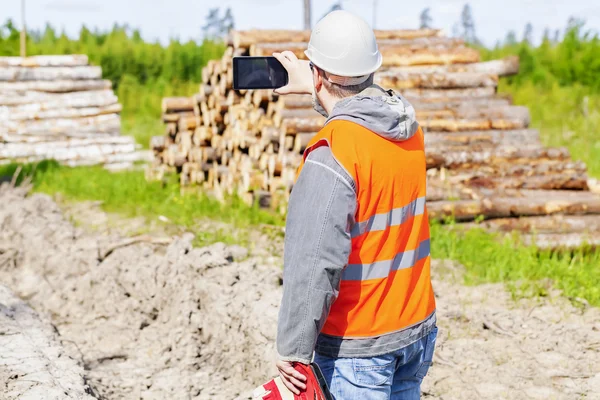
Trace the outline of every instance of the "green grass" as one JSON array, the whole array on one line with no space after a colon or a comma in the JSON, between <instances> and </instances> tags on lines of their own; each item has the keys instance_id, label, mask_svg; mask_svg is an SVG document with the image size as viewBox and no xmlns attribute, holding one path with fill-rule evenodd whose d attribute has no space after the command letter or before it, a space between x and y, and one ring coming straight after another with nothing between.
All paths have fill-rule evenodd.
<instances>
[{"instance_id":1,"label":"green grass","mask_svg":"<svg viewBox=\"0 0 600 400\"><path fill-rule=\"evenodd\" d=\"M59 194L67 201L101 200L104 211L119 213L126 217L136 217L140 216L155 219L161 216L168 218L170 224L190 229L197 228L200 221L209 219L230 224L237 230L246 230L254 226L266 224L282 226L284 222L281 216L261 210L257 207L250 207L237 198L230 198L224 205L214 199L204 195L192 193L182 194L175 178L164 184L160 182L146 182L143 171L129 171L112 173L100 167L86 167L72 168L61 166L51 160L22 166L17 183L22 183L25 177L30 177L33 185L33 190L51 195ZM231 243L240 239L240 235L233 236L225 230L214 229L209 232L203 231L194 231L197 235L197 244L206 244L221 241ZM0 167L0 176L9 181L19 166L13 164Z\"/></svg>"},{"instance_id":2,"label":"green grass","mask_svg":"<svg viewBox=\"0 0 600 400\"><path fill-rule=\"evenodd\" d=\"M513 98L515 104L527 106L531 113L531 126L540 130L542 142L549 146L566 146L570 151L574 160L582 160L587 164L590 176L600 177L600 95L593 93L591 89L577 85L566 87L561 87L555 84L549 87L528 83L516 85L511 85L502 80L498 92L510 94Z\"/></svg>"},{"instance_id":3,"label":"green grass","mask_svg":"<svg viewBox=\"0 0 600 400\"><path fill-rule=\"evenodd\" d=\"M98 167L70 168L46 161L36 165L24 165L18 179L18 184L27 176L31 177L34 190L52 195L59 194L68 201L101 200L105 210L131 217L141 216L156 219L161 215L168 218L172 224L190 229L197 234L196 245L203 245L221 240L227 243L240 242L240 237L217 229L209 231L194 231L199 221L209 219L227 223L240 230L255 231L257 226L267 225L284 226L284 217L249 206L236 199L231 199L224 205L208 197L195 194L181 194L176 180L166 183L146 182L142 172L124 172L112 173ZM554 287L563 290L565 295L574 298L583 298L593 305L600 306L600 253L582 250L571 253L559 253L539 250L519 244L517 240L503 239L476 229L464 233L440 224L432 224L432 255L436 258L456 260L466 267L465 279L467 284L476 284L486 282L505 282L518 294L544 295L548 288L548 279L553 282ZM0 177L7 181L14 175L17 165L0 166Z\"/></svg>"},{"instance_id":4,"label":"green grass","mask_svg":"<svg viewBox=\"0 0 600 400\"><path fill-rule=\"evenodd\" d=\"M543 295L547 293L549 279L553 286L563 291L564 295L573 298L583 298L593 305L600 306L600 252L594 252L587 249L582 249L572 252L562 252L542 251L532 246L526 246L519 243L518 236L505 238L487 233L480 229L473 229L466 232L461 232L439 224L432 224L432 257L455 260L464 265L466 270L465 279L467 284L477 284L487 282L507 282L515 294L524 295L528 294Z\"/></svg>"}]
</instances>

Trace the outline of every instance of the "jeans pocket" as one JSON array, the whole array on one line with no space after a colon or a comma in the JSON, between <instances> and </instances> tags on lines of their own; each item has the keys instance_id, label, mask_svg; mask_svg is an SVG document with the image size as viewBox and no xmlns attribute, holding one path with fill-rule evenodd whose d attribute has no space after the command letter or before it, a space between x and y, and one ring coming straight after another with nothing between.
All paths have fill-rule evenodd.
<instances>
[{"instance_id":1,"label":"jeans pocket","mask_svg":"<svg viewBox=\"0 0 600 400\"><path fill-rule=\"evenodd\" d=\"M396 360L393 355L382 356L362 359L353 359L353 365L354 373L357 383L368 386L380 386L386 383L390 383L395 371Z\"/></svg>"},{"instance_id":2,"label":"jeans pocket","mask_svg":"<svg viewBox=\"0 0 600 400\"><path fill-rule=\"evenodd\" d=\"M417 371L415 375L417 378L422 379L425 377L428 371L432 364L433 357L437 335L438 329L436 326L427 336L424 341L423 358L421 365Z\"/></svg>"}]
</instances>

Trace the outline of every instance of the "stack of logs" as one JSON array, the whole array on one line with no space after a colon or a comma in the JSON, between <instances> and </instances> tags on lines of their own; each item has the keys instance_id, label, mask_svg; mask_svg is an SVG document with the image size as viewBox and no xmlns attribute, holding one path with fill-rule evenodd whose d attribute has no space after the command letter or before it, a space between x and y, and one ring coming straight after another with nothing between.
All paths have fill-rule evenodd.
<instances>
[{"instance_id":1,"label":"stack of logs","mask_svg":"<svg viewBox=\"0 0 600 400\"><path fill-rule=\"evenodd\" d=\"M127 168L137 161L151 159L151 153L137 151L138 146L132 137L120 136L120 116L121 106L111 88L111 82L102 78L101 67L89 66L87 55L68 55L64 56L0 57L0 163L17 162L34 162L46 159L53 159L70 166L101 164L111 168Z\"/></svg>"},{"instance_id":2,"label":"stack of logs","mask_svg":"<svg viewBox=\"0 0 600 400\"><path fill-rule=\"evenodd\" d=\"M481 63L479 53L459 40L442 36L439 30L375 31L384 61L375 78L376 84L399 91L415 106L419 122L425 132L428 172L428 210L431 218L440 219L451 216L462 222L474 221L480 216L486 217L485 228L500 231L517 229L529 235L524 238L545 247L578 246L584 242L600 246L600 196L589 191L585 164L571 160L569 152L563 148L546 148L541 145L538 131L529 128L530 118L527 108L513 105L510 98L496 94L498 77L518 73L519 60L515 57ZM151 139L156 161L148 170L149 179L159 179L169 172L179 173L182 186L199 185L222 198L225 193L236 194L246 201L284 211L303 150L326 120L312 109L311 97L302 95L278 96L264 90L241 92L232 89L232 57L268 55L290 49L301 59L310 34L304 31L240 31L231 33L229 46L220 60L211 60L203 70L203 80L198 94L191 97L165 98L162 105L167 135Z\"/></svg>"}]
</instances>

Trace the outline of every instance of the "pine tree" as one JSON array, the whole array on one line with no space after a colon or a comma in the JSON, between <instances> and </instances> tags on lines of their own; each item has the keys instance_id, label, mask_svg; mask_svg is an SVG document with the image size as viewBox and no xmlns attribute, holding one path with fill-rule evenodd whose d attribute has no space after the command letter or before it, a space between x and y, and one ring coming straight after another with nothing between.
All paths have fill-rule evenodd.
<instances>
[{"instance_id":1,"label":"pine tree","mask_svg":"<svg viewBox=\"0 0 600 400\"><path fill-rule=\"evenodd\" d=\"M463 8L461 15L462 32L463 32L462 36L465 41L469 43L479 43L476 35L474 19L472 14L472 10L470 5L468 2Z\"/></svg>"},{"instance_id":2,"label":"pine tree","mask_svg":"<svg viewBox=\"0 0 600 400\"><path fill-rule=\"evenodd\" d=\"M512 30L507 33L507 34L504 42L506 46L513 46L518 43L517 39L517 36L515 32L515 31Z\"/></svg>"},{"instance_id":3,"label":"pine tree","mask_svg":"<svg viewBox=\"0 0 600 400\"><path fill-rule=\"evenodd\" d=\"M206 23L202 29L204 33L204 37L207 38L213 39L219 36L221 25L221 21L219 17L219 8L210 8L208 14L206 18Z\"/></svg>"},{"instance_id":4,"label":"pine tree","mask_svg":"<svg viewBox=\"0 0 600 400\"><path fill-rule=\"evenodd\" d=\"M421 12L420 17L420 28L423 29L428 29L432 27L432 19L430 15L430 8L426 8Z\"/></svg>"},{"instance_id":5,"label":"pine tree","mask_svg":"<svg viewBox=\"0 0 600 400\"><path fill-rule=\"evenodd\" d=\"M225 35L227 34L232 30L233 30L235 25L233 15L230 7L229 6L226 10L225 14L221 21L221 35Z\"/></svg>"},{"instance_id":6,"label":"pine tree","mask_svg":"<svg viewBox=\"0 0 600 400\"><path fill-rule=\"evenodd\" d=\"M532 44L533 40L533 27L531 23L530 22L526 24L523 36L523 43Z\"/></svg>"},{"instance_id":7,"label":"pine tree","mask_svg":"<svg viewBox=\"0 0 600 400\"><path fill-rule=\"evenodd\" d=\"M545 28L542 39L543 42L550 42L551 40L550 34L550 30L549 28Z\"/></svg>"}]
</instances>

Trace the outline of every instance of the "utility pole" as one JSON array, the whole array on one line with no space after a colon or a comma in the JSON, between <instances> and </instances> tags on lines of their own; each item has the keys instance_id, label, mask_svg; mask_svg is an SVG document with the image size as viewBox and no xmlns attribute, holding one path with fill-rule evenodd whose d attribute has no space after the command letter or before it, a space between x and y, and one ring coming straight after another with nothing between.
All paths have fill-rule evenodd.
<instances>
[{"instance_id":1,"label":"utility pole","mask_svg":"<svg viewBox=\"0 0 600 400\"><path fill-rule=\"evenodd\" d=\"M21 0L22 23L22 27L20 37L20 56L22 57L26 57L26 34L25 13L25 0Z\"/></svg>"},{"instance_id":2,"label":"utility pole","mask_svg":"<svg viewBox=\"0 0 600 400\"><path fill-rule=\"evenodd\" d=\"M376 29L376 24L377 10L377 6L378 0L373 0L373 7L372 24L372 28L375 29Z\"/></svg>"},{"instance_id":3,"label":"utility pole","mask_svg":"<svg viewBox=\"0 0 600 400\"><path fill-rule=\"evenodd\" d=\"M311 28L311 0L304 0L304 29L306 30L310 30Z\"/></svg>"}]
</instances>

